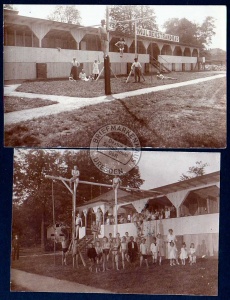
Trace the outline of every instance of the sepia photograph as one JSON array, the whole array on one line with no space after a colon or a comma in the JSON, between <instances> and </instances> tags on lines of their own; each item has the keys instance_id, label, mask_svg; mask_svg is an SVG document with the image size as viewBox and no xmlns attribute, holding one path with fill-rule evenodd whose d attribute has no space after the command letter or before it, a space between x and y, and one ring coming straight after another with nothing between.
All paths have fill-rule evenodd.
<instances>
[{"instance_id":1,"label":"sepia photograph","mask_svg":"<svg viewBox=\"0 0 230 300\"><path fill-rule=\"evenodd\" d=\"M216 5L185 6L135 5L38 5L3 4L3 24L4 34L3 38L4 120L4 147L71 148L90 147L91 140L97 131L109 124L119 124L135 132L142 148L183 148L222 149L226 147L226 43L227 39L226 6Z\"/></svg>"},{"instance_id":2,"label":"sepia photograph","mask_svg":"<svg viewBox=\"0 0 230 300\"><path fill-rule=\"evenodd\" d=\"M142 151L138 160L133 159L134 163L125 168L123 151L112 154L110 150L105 150L98 155L99 150L39 149L14 149L14 158L12 212L11 292L38 292L165 295L218 296L219 230L220 181L220 153L194 152ZM136 155L134 151L128 153L131 158Z\"/></svg>"}]
</instances>

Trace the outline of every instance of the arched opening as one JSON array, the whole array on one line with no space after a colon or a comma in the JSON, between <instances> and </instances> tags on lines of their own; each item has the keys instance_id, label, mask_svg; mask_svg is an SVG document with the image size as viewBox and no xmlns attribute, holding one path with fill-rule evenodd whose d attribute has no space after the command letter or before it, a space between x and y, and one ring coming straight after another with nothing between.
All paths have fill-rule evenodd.
<instances>
[{"instance_id":1,"label":"arched opening","mask_svg":"<svg viewBox=\"0 0 230 300\"><path fill-rule=\"evenodd\" d=\"M147 52L150 56L151 57L157 60L158 59L158 55L160 55L160 50L157 44L155 43L150 43L150 45L148 47Z\"/></svg>"},{"instance_id":2,"label":"arched opening","mask_svg":"<svg viewBox=\"0 0 230 300\"><path fill-rule=\"evenodd\" d=\"M176 46L173 52L173 55L176 56L182 56L182 51L180 47L181 46Z\"/></svg>"},{"instance_id":3,"label":"arched opening","mask_svg":"<svg viewBox=\"0 0 230 300\"><path fill-rule=\"evenodd\" d=\"M146 205L145 208L151 215L151 218L156 220L158 219L171 218L175 218L176 216L176 209L174 205L172 203L166 196L162 196L162 197L155 198L149 199L149 200Z\"/></svg>"},{"instance_id":4,"label":"arched opening","mask_svg":"<svg viewBox=\"0 0 230 300\"><path fill-rule=\"evenodd\" d=\"M195 190L190 192L187 196L183 202L180 207L180 213L182 217L185 216L190 216L201 215L210 213L218 213L219 211L219 188L216 186L211 186L209 187Z\"/></svg>"},{"instance_id":5,"label":"arched opening","mask_svg":"<svg viewBox=\"0 0 230 300\"><path fill-rule=\"evenodd\" d=\"M191 57L191 52L190 48L186 47L184 50L184 56Z\"/></svg>"},{"instance_id":6,"label":"arched opening","mask_svg":"<svg viewBox=\"0 0 230 300\"><path fill-rule=\"evenodd\" d=\"M137 41L137 54L146 54L146 51L144 46L142 42L141 41ZM129 52L131 53L135 53L135 41L133 41L130 47Z\"/></svg>"},{"instance_id":7,"label":"arched opening","mask_svg":"<svg viewBox=\"0 0 230 300\"><path fill-rule=\"evenodd\" d=\"M48 32L42 40L42 47L45 48L52 48L71 49L75 49L77 48L77 44L70 32L62 30L58 30L54 29Z\"/></svg>"},{"instance_id":8,"label":"arched opening","mask_svg":"<svg viewBox=\"0 0 230 300\"><path fill-rule=\"evenodd\" d=\"M118 52L119 54L119 49L115 44L121 39L117 37L113 37L110 42L109 45L109 51L112 52ZM127 53L128 52L128 48L126 44L124 46L124 53Z\"/></svg>"},{"instance_id":9,"label":"arched opening","mask_svg":"<svg viewBox=\"0 0 230 300\"><path fill-rule=\"evenodd\" d=\"M193 49L192 53L192 57L198 57L198 50L197 49Z\"/></svg>"},{"instance_id":10,"label":"arched opening","mask_svg":"<svg viewBox=\"0 0 230 300\"><path fill-rule=\"evenodd\" d=\"M161 51L161 54L164 55L172 55L172 50L170 46L171 45L164 45Z\"/></svg>"}]
</instances>

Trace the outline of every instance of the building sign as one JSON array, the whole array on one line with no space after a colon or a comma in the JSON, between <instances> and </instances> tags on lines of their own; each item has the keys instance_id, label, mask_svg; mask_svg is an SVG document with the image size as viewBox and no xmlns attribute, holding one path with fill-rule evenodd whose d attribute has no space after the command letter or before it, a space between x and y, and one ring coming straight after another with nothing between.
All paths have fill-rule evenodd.
<instances>
[{"instance_id":1,"label":"building sign","mask_svg":"<svg viewBox=\"0 0 230 300\"><path fill-rule=\"evenodd\" d=\"M154 31L146 29L138 28L136 32L136 34L140 36L153 38L158 39L166 40L175 42L179 42L179 36L176 36L168 34L163 33L158 31Z\"/></svg>"}]
</instances>

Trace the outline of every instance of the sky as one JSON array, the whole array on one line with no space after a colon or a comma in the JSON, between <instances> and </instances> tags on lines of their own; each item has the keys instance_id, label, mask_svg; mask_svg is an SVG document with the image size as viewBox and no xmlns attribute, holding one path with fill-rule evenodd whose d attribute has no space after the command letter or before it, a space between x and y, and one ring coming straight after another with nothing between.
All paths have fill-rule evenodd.
<instances>
[{"instance_id":1,"label":"sky","mask_svg":"<svg viewBox=\"0 0 230 300\"><path fill-rule=\"evenodd\" d=\"M138 164L141 176L145 181L141 188L146 189L154 188L165 185L173 183L178 182L182 174L188 175L187 172L190 167L195 166L197 161L202 161L202 163L207 163L208 165L205 169L205 174L212 173L210 172L220 171L220 154L212 152L213 153L201 152L188 152L150 151L146 152L142 151L142 155Z\"/></svg>"},{"instance_id":2,"label":"sky","mask_svg":"<svg viewBox=\"0 0 230 300\"><path fill-rule=\"evenodd\" d=\"M156 16L156 20L160 31L163 31L162 24L163 26L164 22L171 18L186 18L191 21L198 23L202 23L207 16L211 16L215 18L215 22L216 28L215 27L216 36L213 37L213 43L208 47L213 48L218 48L226 50L227 25L226 18L226 6L214 6L208 5L192 6L186 5L180 6L176 5L172 6L163 5L165 6L155 5L153 7L155 11ZM105 5L75 5L80 12L82 20L82 25L87 26L100 24L101 19L105 18ZM18 9L20 15L46 19L48 14L52 12L55 6L53 5L14 5Z\"/></svg>"}]
</instances>

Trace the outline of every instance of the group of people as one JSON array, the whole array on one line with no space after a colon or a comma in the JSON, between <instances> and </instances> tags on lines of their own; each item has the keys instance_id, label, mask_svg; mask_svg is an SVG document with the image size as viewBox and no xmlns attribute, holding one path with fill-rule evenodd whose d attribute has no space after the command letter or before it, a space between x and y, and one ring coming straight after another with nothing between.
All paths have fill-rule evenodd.
<instances>
[{"instance_id":1,"label":"group of people","mask_svg":"<svg viewBox=\"0 0 230 300\"><path fill-rule=\"evenodd\" d=\"M181 261L182 266L186 264L186 259L189 258L189 261L190 265L197 263L196 262L196 251L194 243L190 243L190 248L188 250L185 242L181 243L183 244L179 252L176 245L177 241L177 239L172 229L169 229L168 232L169 232L167 236L167 242L166 240L168 247L168 258L170 261L170 266L173 266L177 264L180 264L178 260L179 257Z\"/></svg>"},{"instance_id":2,"label":"group of people","mask_svg":"<svg viewBox=\"0 0 230 300\"><path fill-rule=\"evenodd\" d=\"M124 270L127 264L136 266L138 262L138 256L139 258L139 266L141 267L144 261L147 267L149 267L149 260L151 259L152 263L162 265L162 259L165 255L164 247L164 243L167 243L168 259L171 267L177 264L185 265L188 257L190 265L196 263L196 250L193 242L188 250L184 242L179 252L176 246L177 239L172 229L170 229L165 242L160 232L153 238L151 244L146 244L146 237L138 236L135 241L133 236L129 236L128 231L122 238L118 232L115 238L113 238L111 232L108 237L103 237L102 241L98 240L94 243L89 243L88 246L87 254L90 264L89 269L91 272L95 269L96 272L110 270L109 260L111 259L113 269L120 270L120 263ZM180 258L181 264L179 261Z\"/></svg>"},{"instance_id":3,"label":"group of people","mask_svg":"<svg viewBox=\"0 0 230 300\"><path fill-rule=\"evenodd\" d=\"M70 81L75 81L79 79L83 81L92 81L97 79L99 75L99 66L101 62L99 60L95 60L93 64L93 68L92 75L88 75L87 77L85 70L83 68L81 71L78 76L78 69L80 65L80 63L75 59L77 58L73 58L72 65L69 78Z\"/></svg>"}]
</instances>

